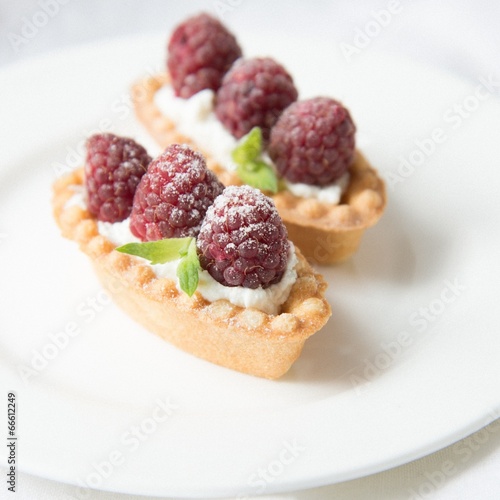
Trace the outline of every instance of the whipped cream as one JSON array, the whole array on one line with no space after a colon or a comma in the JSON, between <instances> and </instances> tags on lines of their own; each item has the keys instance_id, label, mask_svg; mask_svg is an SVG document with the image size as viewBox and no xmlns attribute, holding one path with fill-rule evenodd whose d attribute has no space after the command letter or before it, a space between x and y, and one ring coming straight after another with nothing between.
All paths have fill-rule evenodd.
<instances>
[{"instance_id":1,"label":"whipped cream","mask_svg":"<svg viewBox=\"0 0 500 500\"><path fill-rule=\"evenodd\" d=\"M165 85L155 93L155 103L162 113L172 121L179 132L192 140L218 163L231 172L237 169L231 155L237 144L238 140L227 131L215 115L214 108L214 92L209 89L202 90L187 99L176 97L172 85ZM322 202L333 204L338 204L343 193L349 182L349 173L346 173L334 183L325 187L313 186L307 184L286 182L287 187L293 195L309 198L315 198ZM265 155L265 162L272 163L269 157Z\"/></svg>"},{"instance_id":2,"label":"whipped cream","mask_svg":"<svg viewBox=\"0 0 500 500\"><path fill-rule=\"evenodd\" d=\"M221 299L225 299L235 305L243 307L252 307L268 314L278 314L280 307L286 300L297 277L296 266L298 261L293 244L290 241L290 247L287 266L280 282L272 285L265 289L260 288L252 289L241 287L228 287L218 283L205 269L200 272L197 291L207 300L212 302ZM141 242L138 238L134 236L130 230L130 217L122 221L114 223L98 221L97 225L99 233L115 245L120 246L133 242ZM162 264L152 264L147 260L136 257L152 268L156 277L169 279L175 281L177 288L181 291L180 285L176 273L179 259ZM71 186L75 194L65 203L65 208L76 206L86 209L85 191L82 186Z\"/></svg>"},{"instance_id":3,"label":"whipped cream","mask_svg":"<svg viewBox=\"0 0 500 500\"><path fill-rule=\"evenodd\" d=\"M346 172L334 183L330 185L322 187L300 183L292 183L285 180L285 185L290 192L296 196L307 198L314 198L321 202L335 204L339 203L342 195L348 185L350 180L350 176L348 172Z\"/></svg>"},{"instance_id":4,"label":"whipped cream","mask_svg":"<svg viewBox=\"0 0 500 500\"><path fill-rule=\"evenodd\" d=\"M281 281L265 289L260 288L252 289L241 287L231 287L225 286L216 281L207 271L203 270L200 273L197 291L208 301L215 301L219 299L225 299L235 305L243 307L252 307L269 314L277 314L281 305L285 302L297 277L295 267L298 262L293 245L290 241L290 249L287 267ZM141 241L130 232L130 219L128 218L123 221L114 223L98 221L98 230L100 234L117 246ZM144 263L150 266L158 278L167 278L175 281L179 290L181 290L176 272L179 259L162 264L153 265L143 258Z\"/></svg>"},{"instance_id":5,"label":"whipped cream","mask_svg":"<svg viewBox=\"0 0 500 500\"><path fill-rule=\"evenodd\" d=\"M188 99L176 97L172 86L165 85L155 93L155 102L162 113L175 123L177 131L196 142L200 149L208 153L220 164L232 172L236 169L236 165L232 160L231 154L238 141L224 127L214 113L214 92L209 89L202 90Z\"/></svg>"},{"instance_id":6,"label":"whipped cream","mask_svg":"<svg viewBox=\"0 0 500 500\"><path fill-rule=\"evenodd\" d=\"M204 298L210 301L214 301L220 299L225 299L235 305L243 307L252 307L268 314L278 314L281 305L285 302L289 295L292 287L298 277L295 268L298 261L293 245L290 241L290 247L287 266L283 276L279 283L274 284L265 289L261 288L253 289L242 287L231 287L225 286L214 280L210 274L204 270L200 273L198 288L197 289Z\"/></svg>"},{"instance_id":7,"label":"whipped cream","mask_svg":"<svg viewBox=\"0 0 500 500\"><path fill-rule=\"evenodd\" d=\"M86 191L84 185L71 185L70 188L74 193L72 197L65 203L65 208L69 208L72 206L77 206L85 210L87 209L86 196Z\"/></svg>"}]
</instances>

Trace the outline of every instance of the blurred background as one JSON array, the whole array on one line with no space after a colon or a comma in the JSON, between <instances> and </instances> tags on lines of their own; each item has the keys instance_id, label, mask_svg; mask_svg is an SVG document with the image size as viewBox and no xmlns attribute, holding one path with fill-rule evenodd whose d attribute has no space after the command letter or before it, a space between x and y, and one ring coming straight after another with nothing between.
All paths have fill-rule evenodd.
<instances>
[{"instance_id":1,"label":"blurred background","mask_svg":"<svg viewBox=\"0 0 500 500\"><path fill-rule=\"evenodd\" d=\"M0 66L10 64L60 48L127 35L146 33L165 33L165 39L172 27L189 14L203 10L218 16L235 31L254 32L268 37L282 30L313 40L334 42L337 50L352 58L364 57L371 48L399 54L457 74L475 82L479 76L497 69L500 65L497 58L500 45L500 3L494 0L356 0L271 1L267 0L137 0L0 0Z\"/></svg>"}]
</instances>

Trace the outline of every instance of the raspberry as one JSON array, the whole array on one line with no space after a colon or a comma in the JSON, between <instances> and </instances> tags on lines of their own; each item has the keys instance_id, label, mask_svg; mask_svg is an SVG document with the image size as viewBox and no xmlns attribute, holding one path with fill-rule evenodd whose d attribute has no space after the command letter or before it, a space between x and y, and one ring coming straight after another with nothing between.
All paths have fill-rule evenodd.
<instances>
[{"instance_id":1,"label":"raspberry","mask_svg":"<svg viewBox=\"0 0 500 500\"><path fill-rule=\"evenodd\" d=\"M198 251L201 265L217 281L226 286L241 286L254 289L260 287L265 288L280 281L287 266L289 247L286 229L272 201L258 190L247 186L231 186L224 189L223 193L216 198L213 205L208 209L197 240Z\"/></svg>"},{"instance_id":2,"label":"raspberry","mask_svg":"<svg viewBox=\"0 0 500 500\"><path fill-rule=\"evenodd\" d=\"M87 192L89 212L99 220L107 222L118 222L127 218L130 214L132 208L134 193L151 160L145 149L132 139L120 137L108 133L92 135L87 141L87 152L85 166L85 181Z\"/></svg>"},{"instance_id":3,"label":"raspberry","mask_svg":"<svg viewBox=\"0 0 500 500\"><path fill-rule=\"evenodd\" d=\"M234 137L240 138L249 132L254 126L261 127L264 140L269 139L269 132L283 110L297 99L298 94L291 77L281 65L269 58L256 58L236 61L224 77L221 86L216 95L215 112L218 118Z\"/></svg>"},{"instance_id":4,"label":"raspberry","mask_svg":"<svg viewBox=\"0 0 500 500\"><path fill-rule=\"evenodd\" d=\"M162 154L151 162L147 172L143 177L138 187L134 198L130 226L132 233L143 241L153 241L166 238L177 237L197 236L203 218L207 209L222 191L224 187L217 179L214 173L207 169L205 160L201 154L194 151L185 145L173 144L166 149Z\"/></svg>"},{"instance_id":5,"label":"raspberry","mask_svg":"<svg viewBox=\"0 0 500 500\"><path fill-rule=\"evenodd\" d=\"M200 14L186 20L175 29L170 39L168 46L167 66L176 95L186 99L204 89L211 89L215 91L219 88L222 78L235 60L241 56L242 52L234 36L216 19L206 14Z\"/></svg>"},{"instance_id":6,"label":"raspberry","mask_svg":"<svg viewBox=\"0 0 500 500\"><path fill-rule=\"evenodd\" d=\"M272 130L268 150L279 174L291 182L320 186L324 186L332 183L345 173L351 165L354 155L356 128L347 109L336 100L324 97L318 97L298 102L291 105L285 110Z\"/></svg>"}]
</instances>

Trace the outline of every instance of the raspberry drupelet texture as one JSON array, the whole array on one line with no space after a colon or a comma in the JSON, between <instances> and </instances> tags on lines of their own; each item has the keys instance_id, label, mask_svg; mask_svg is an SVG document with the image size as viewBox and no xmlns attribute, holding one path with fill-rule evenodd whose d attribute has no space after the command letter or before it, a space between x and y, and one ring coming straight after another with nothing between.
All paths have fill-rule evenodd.
<instances>
[{"instance_id":1,"label":"raspberry drupelet texture","mask_svg":"<svg viewBox=\"0 0 500 500\"><path fill-rule=\"evenodd\" d=\"M85 166L85 182L87 193L87 203L89 212L101 221L114 223L126 219L130 214L132 208L134 193L151 160L145 149L130 138L119 137L108 133L106 134L95 134L88 139L86 146L87 150Z\"/></svg>"},{"instance_id":2,"label":"raspberry drupelet texture","mask_svg":"<svg viewBox=\"0 0 500 500\"><path fill-rule=\"evenodd\" d=\"M285 271L288 262L289 246L286 229L272 201L258 190L247 186L232 186L225 188L222 194L215 199L214 203L208 210L198 236L197 243L201 266L217 281L226 286L241 286L253 289L260 287L265 288L280 281Z\"/></svg>"},{"instance_id":3,"label":"raspberry drupelet texture","mask_svg":"<svg viewBox=\"0 0 500 500\"><path fill-rule=\"evenodd\" d=\"M277 120L284 109L297 99L298 93L294 85L292 78L282 66L270 58L256 58L247 60L241 59L236 61L224 77L221 86L216 94L215 111L218 118L229 132L236 138L240 138L249 132L255 126L261 127L264 140L268 139L270 130Z\"/></svg>"},{"instance_id":4,"label":"raspberry drupelet texture","mask_svg":"<svg viewBox=\"0 0 500 500\"><path fill-rule=\"evenodd\" d=\"M349 169L354 157L356 128L347 109L340 103L334 99L323 97L318 97L294 103L285 110L271 132L270 141L268 151L275 165L279 175L294 183L303 183L311 185L323 186L333 183Z\"/></svg>"},{"instance_id":5,"label":"raspberry drupelet texture","mask_svg":"<svg viewBox=\"0 0 500 500\"><path fill-rule=\"evenodd\" d=\"M201 154L194 151L185 145L173 144L166 149L162 154L151 162L147 172L143 177L136 191L134 198L130 224L131 232L143 241L153 241L166 238L177 237L197 236L202 221L208 208L216 197L222 192L224 187L218 180L213 172L207 169L205 160Z\"/></svg>"},{"instance_id":6,"label":"raspberry drupelet texture","mask_svg":"<svg viewBox=\"0 0 500 500\"><path fill-rule=\"evenodd\" d=\"M204 89L211 89L215 91L219 88L223 76L237 58L241 57L242 52L234 36L216 19L209 15L202 13L186 20L175 29L169 41L168 46L167 66L176 95L183 98L187 98Z\"/></svg>"}]
</instances>

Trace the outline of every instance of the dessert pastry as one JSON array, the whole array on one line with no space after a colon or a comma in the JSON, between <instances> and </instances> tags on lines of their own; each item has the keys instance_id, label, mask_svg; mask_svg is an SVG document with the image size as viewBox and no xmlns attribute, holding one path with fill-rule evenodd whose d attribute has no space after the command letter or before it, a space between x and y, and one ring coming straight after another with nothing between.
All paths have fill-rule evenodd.
<instances>
[{"instance_id":1,"label":"dessert pastry","mask_svg":"<svg viewBox=\"0 0 500 500\"><path fill-rule=\"evenodd\" d=\"M346 259L358 249L364 231L378 222L385 208L386 194L384 183L375 170L355 147L354 137L355 127L347 110L336 100L320 97L300 102L292 78L281 65L268 58L245 59L241 57L232 61L222 76L218 65L219 84L208 83L204 73L219 52L226 63L241 51L236 40L217 20L203 14L187 20L174 31L168 46L167 73L148 77L136 83L132 89L135 111L139 120L162 148L176 142L185 143L204 154L208 166L225 185L249 183L272 197L293 241L298 245L309 260L322 264L335 263ZM260 183L254 162L249 176L244 176L244 165L235 165L233 151L257 126L262 137L262 149L259 153L258 165L267 164L269 168L258 172L269 179L269 169L275 178L273 182ZM188 67L191 61L200 61L205 53L209 54L205 60L206 67L197 74L192 73L183 80L175 66ZM197 34L189 36L191 24L198 28ZM228 46L219 46L220 39L229 40ZM228 51L232 57L223 58ZM205 21L200 28L200 17ZM184 56L180 62L179 52Z\"/></svg>"},{"instance_id":2,"label":"dessert pastry","mask_svg":"<svg viewBox=\"0 0 500 500\"><path fill-rule=\"evenodd\" d=\"M174 144L151 162L143 149L132 141L107 134L89 138L85 168L77 170L57 180L53 189L53 212L63 236L75 241L90 258L100 280L118 305L139 323L179 348L206 360L245 373L272 379L282 376L299 356L305 341L325 324L332 312L324 297L326 285L322 277L314 272L300 252L287 238L287 232L271 200L259 191L248 186L233 186L225 188L207 168L203 157L186 146Z\"/></svg>"}]
</instances>

